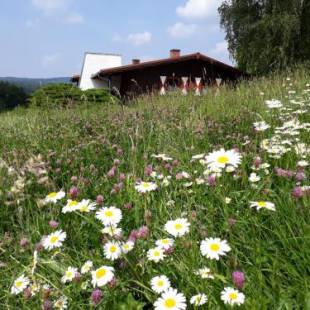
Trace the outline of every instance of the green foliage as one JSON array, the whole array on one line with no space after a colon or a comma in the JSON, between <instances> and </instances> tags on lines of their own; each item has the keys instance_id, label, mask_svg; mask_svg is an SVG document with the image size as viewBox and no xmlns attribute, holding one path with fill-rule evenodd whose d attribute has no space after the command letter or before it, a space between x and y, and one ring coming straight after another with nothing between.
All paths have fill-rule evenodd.
<instances>
[{"instance_id":1,"label":"green foliage","mask_svg":"<svg viewBox=\"0 0 310 310\"><path fill-rule=\"evenodd\" d=\"M35 91L31 96L29 101L31 106L44 107L69 107L78 105L83 104L105 104L114 102L116 100L109 93L107 90L101 89L93 89L85 91L81 90L75 86L70 84L51 84L42 87Z\"/></svg>"},{"instance_id":2,"label":"green foliage","mask_svg":"<svg viewBox=\"0 0 310 310\"><path fill-rule=\"evenodd\" d=\"M305 61L310 59L310 2L301 0L284 0L280 1L268 0L225 0L219 9L221 17L221 25L225 29L230 53L237 63L240 68L250 73L257 74L264 74L273 70L282 69L293 64Z\"/></svg>"},{"instance_id":3,"label":"green foliage","mask_svg":"<svg viewBox=\"0 0 310 310\"><path fill-rule=\"evenodd\" d=\"M18 106L25 106L27 102L26 103L27 96L23 89L17 86L11 84L7 82L4 82L0 81L0 111L6 110L8 109L12 109Z\"/></svg>"}]
</instances>

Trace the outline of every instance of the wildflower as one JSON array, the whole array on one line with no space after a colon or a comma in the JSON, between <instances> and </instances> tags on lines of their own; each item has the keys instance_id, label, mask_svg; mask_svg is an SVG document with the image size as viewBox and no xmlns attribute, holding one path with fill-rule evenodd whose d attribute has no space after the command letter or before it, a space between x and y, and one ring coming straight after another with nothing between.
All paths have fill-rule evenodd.
<instances>
[{"instance_id":1,"label":"wildflower","mask_svg":"<svg viewBox=\"0 0 310 310\"><path fill-rule=\"evenodd\" d=\"M194 155L192 156L191 161L199 160L204 158L206 154L202 153L204 154L200 154Z\"/></svg>"},{"instance_id":2,"label":"wildflower","mask_svg":"<svg viewBox=\"0 0 310 310\"><path fill-rule=\"evenodd\" d=\"M114 275L114 268L109 266L101 266L101 267L94 271L92 271L92 284L95 288L96 286L100 287L105 285L113 279Z\"/></svg>"},{"instance_id":3,"label":"wildflower","mask_svg":"<svg viewBox=\"0 0 310 310\"><path fill-rule=\"evenodd\" d=\"M20 245L22 248L26 248L29 244L29 240L26 238L22 238L20 241Z\"/></svg>"},{"instance_id":4,"label":"wildflower","mask_svg":"<svg viewBox=\"0 0 310 310\"><path fill-rule=\"evenodd\" d=\"M234 271L232 274L232 279L234 284L238 289L242 289L244 285L245 279L244 273L240 271Z\"/></svg>"},{"instance_id":5,"label":"wildflower","mask_svg":"<svg viewBox=\"0 0 310 310\"><path fill-rule=\"evenodd\" d=\"M89 213L91 211L95 210L96 208L95 209L96 203L94 202L90 202L90 200L86 199L84 199L80 202L79 202L78 206L78 210L81 212Z\"/></svg>"},{"instance_id":6,"label":"wildflower","mask_svg":"<svg viewBox=\"0 0 310 310\"><path fill-rule=\"evenodd\" d=\"M222 149L221 150L210 153L206 156L206 162L209 168L224 168L227 166L231 166L235 168L237 168L241 161L241 155L237 152L234 150L224 151L226 150Z\"/></svg>"},{"instance_id":7,"label":"wildflower","mask_svg":"<svg viewBox=\"0 0 310 310\"><path fill-rule=\"evenodd\" d=\"M58 230L49 235L44 238L43 243L43 247L48 250L49 250L62 246L62 242L66 239L66 232L61 231L63 230Z\"/></svg>"},{"instance_id":8,"label":"wildflower","mask_svg":"<svg viewBox=\"0 0 310 310\"><path fill-rule=\"evenodd\" d=\"M144 193L156 190L157 188L157 187L156 183L152 182L146 182L142 181L136 185L135 188L139 193Z\"/></svg>"},{"instance_id":9,"label":"wildflower","mask_svg":"<svg viewBox=\"0 0 310 310\"><path fill-rule=\"evenodd\" d=\"M87 260L81 268L81 274L85 274L91 271L91 270L93 266L93 262L89 260L88 261Z\"/></svg>"},{"instance_id":10,"label":"wildflower","mask_svg":"<svg viewBox=\"0 0 310 310\"><path fill-rule=\"evenodd\" d=\"M112 260L112 261L119 258L120 257L122 252L119 243L112 241L111 242L107 242L104 246L104 253L105 257Z\"/></svg>"},{"instance_id":11,"label":"wildflower","mask_svg":"<svg viewBox=\"0 0 310 310\"><path fill-rule=\"evenodd\" d=\"M104 201L104 197L102 195L98 195L96 198L96 201L97 205L102 205Z\"/></svg>"},{"instance_id":12,"label":"wildflower","mask_svg":"<svg viewBox=\"0 0 310 310\"><path fill-rule=\"evenodd\" d=\"M231 250L230 246L228 245L226 240L222 240L218 238L207 238L201 242L200 249L203 256L206 256L211 259L219 260L220 256L224 255Z\"/></svg>"},{"instance_id":13,"label":"wildflower","mask_svg":"<svg viewBox=\"0 0 310 310\"><path fill-rule=\"evenodd\" d=\"M303 187L297 186L293 189L292 194L292 196L296 199L298 199L304 196L302 195L304 194L302 188Z\"/></svg>"},{"instance_id":14,"label":"wildflower","mask_svg":"<svg viewBox=\"0 0 310 310\"><path fill-rule=\"evenodd\" d=\"M298 161L297 164L298 167L306 167L310 164L306 161L304 160L300 160L302 161Z\"/></svg>"},{"instance_id":15,"label":"wildflower","mask_svg":"<svg viewBox=\"0 0 310 310\"><path fill-rule=\"evenodd\" d=\"M157 240L155 244L156 244L156 246L161 248L165 250L166 250L170 249L173 245L174 244L174 240L170 238L165 238L167 239L161 239Z\"/></svg>"},{"instance_id":16,"label":"wildflower","mask_svg":"<svg viewBox=\"0 0 310 310\"><path fill-rule=\"evenodd\" d=\"M54 308L61 310L66 309L67 309L68 305L67 299L66 297L62 297L60 298L54 302Z\"/></svg>"},{"instance_id":17,"label":"wildflower","mask_svg":"<svg viewBox=\"0 0 310 310\"><path fill-rule=\"evenodd\" d=\"M138 229L137 234L137 238L140 239L146 239L148 237L149 233L149 228L146 226L142 226Z\"/></svg>"},{"instance_id":18,"label":"wildflower","mask_svg":"<svg viewBox=\"0 0 310 310\"><path fill-rule=\"evenodd\" d=\"M196 306L200 306L205 304L207 301L207 296L204 294L200 294L202 293L198 294L194 296L192 296L191 300L190 298L190 303Z\"/></svg>"},{"instance_id":19,"label":"wildflower","mask_svg":"<svg viewBox=\"0 0 310 310\"><path fill-rule=\"evenodd\" d=\"M244 303L245 298L244 294L235 289L230 287L226 287L221 293L221 300L223 300L225 304L234 305L240 305Z\"/></svg>"},{"instance_id":20,"label":"wildflower","mask_svg":"<svg viewBox=\"0 0 310 310\"><path fill-rule=\"evenodd\" d=\"M78 201L69 199L67 202L66 207L65 205L62 209L62 213L69 213L75 211L79 209L79 203Z\"/></svg>"},{"instance_id":21,"label":"wildflower","mask_svg":"<svg viewBox=\"0 0 310 310\"><path fill-rule=\"evenodd\" d=\"M77 273L77 268L72 267L68 267L68 268L61 280L62 283L71 282L75 277Z\"/></svg>"},{"instance_id":22,"label":"wildflower","mask_svg":"<svg viewBox=\"0 0 310 310\"><path fill-rule=\"evenodd\" d=\"M79 190L76 186L72 186L74 187L71 187L69 191L69 195L72 199L76 199L79 194Z\"/></svg>"},{"instance_id":23,"label":"wildflower","mask_svg":"<svg viewBox=\"0 0 310 310\"><path fill-rule=\"evenodd\" d=\"M48 223L51 228L56 229L58 227L59 223L58 222L54 220L50 220L49 223Z\"/></svg>"},{"instance_id":24,"label":"wildflower","mask_svg":"<svg viewBox=\"0 0 310 310\"><path fill-rule=\"evenodd\" d=\"M254 201L250 202L250 204L251 209L252 208L257 208L255 209L259 210L264 208L272 211L275 211L275 205L273 203L265 201Z\"/></svg>"},{"instance_id":25,"label":"wildflower","mask_svg":"<svg viewBox=\"0 0 310 310\"><path fill-rule=\"evenodd\" d=\"M170 280L164 275L160 275L162 276L157 276L152 278L151 280L151 284L152 290L156 292L156 293L160 293L165 292L169 287L170 289Z\"/></svg>"},{"instance_id":26,"label":"wildflower","mask_svg":"<svg viewBox=\"0 0 310 310\"><path fill-rule=\"evenodd\" d=\"M97 288L94 290L93 291L91 295L91 299L94 306L98 305L102 299L103 295L101 290Z\"/></svg>"},{"instance_id":27,"label":"wildflower","mask_svg":"<svg viewBox=\"0 0 310 310\"><path fill-rule=\"evenodd\" d=\"M262 122L257 122L253 123L253 124L255 131L258 131L259 132L267 130L267 129L271 127L264 121L260 121Z\"/></svg>"},{"instance_id":28,"label":"wildflower","mask_svg":"<svg viewBox=\"0 0 310 310\"><path fill-rule=\"evenodd\" d=\"M231 202L231 198L227 197L225 197L225 202L226 204L230 204Z\"/></svg>"},{"instance_id":29,"label":"wildflower","mask_svg":"<svg viewBox=\"0 0 310 310\"><path fill-rule=\"evenodd\" d=\"M115 226L121 221L122 217L122 215L121 210L112 206L110 207L104 207L100 209L100 210L96 212L96 218L102 221L103 225L108 226L110 225Z\"/></svg>"},{"instance_id":30,"label":"wildflower","mask_svg":"<svg viewBox=\"0 0 310 310\"><path fill-rule=\"evenodd\" d=\"M154 305L154 309L157 310L162 310L166 309L175 310L182 310L186 309L186 299L185 297L182 293L178 293L176 289L170 288L162 294L155 302Z\"/></svg>"},{"instance_id":31,"label":"wildflower","mask_svg":"<svg viewBox=\"0 0 310 310\"><path fill-rule=\"evenodd\" d=\"M269 109L280 108L283 106L281 102L281 101L274 99L270 100L266 100L265 102L267 106Z\"/></svg>"},{"instance_id":32,"label":"wildflower","mask_svg":"<svg viewBox=\"0 0 310 310\"><path fill-rule=\"evenodd\" d=\"M164 252L162 248L156 247L157 248L153 248L149 250L148 250L147 254L148 260L156 262L156 263L164 259L165 256Z\"/></svg>"},{"instance_id":33,"label":"wildflower","mask_svg":"<svg viewBox=\"0 0 310 310\"><path fill-rule=\"evenodd\" d=\"M203 279L214 279L214 275L210 268L206 267L199 269L193 273L195 273L195 274L200 276Z\"/></svg>"},{"instance_id":34,"label":"wildflower","mask_svg":"<svg viewBox=\"0 0 310 310\"><path fill-rule=\"evenodd\" d=\"M130 241L126 241L128 242L122 244L121 246L122 252L126 254L134 248L134 242L133 242L129 240Z\"/></svg>"},{"instance_id":35,"label":"wildflower","mask_svg":"<svg viewBox=\"0 0 310 310\"><path fill-rule=\"evenodd\" d=\"M15 294L16 295L22 292L23 292L24 289L26 289L30 282L28 277L21 275L21 276L17 278L14 282L12 287L11 288L11 294Z\"/></svg>"},{"instance_id":36,"label":"wildflower","mask_svg":"<svg viewBox=\"0 0 310 310\"><path fill-rule=\"evenodd\" d=\"M261 180L260 176L255 173L251 173L249 179L250 182L253 183L259 182Z\"/></svg>"},{"instance_id":37,"label":"wildflower","mask_svg":"<svg viewBox=\"0 0 310 310\"><path fill-rule=\"evenodd\" d=\"M179 218L177 219L168 221L165 225L165 229L167 232L175 237L180 237L184 235L189 232L189 228L190 224L186 218Z\"/></svg>"},{"instance_id":38,"label":"wildflower","mask_svg":"<svg viewBox=\"0 0 310 310\"><path fill-rule=\"evenodd\" d=\"M61 190L62 191L56 192L52 192L47 195L44 200L46 204L47 203L55 203L59 200L60 200L66 196L65 192Z\"/></svg>"},{"instance_id":39,"label":"wildflower","mask_svg":"<svg viewBox=\"0 0 310 310\"><path fill-rule=\"evenodd\" d=\"M165 154L159 154L155 155L157 154L152 154L151 157L163 160L164 161L170 161L174 159L170 157Z\"/></svg>"},{"instance_id":40,"label":"wildflower","mask_svg":"<svg viewBox=\"0 0 310 310\"><path fill-rule=\"evenodd\" d=\"M51 310L53 309L53 305L51 301L47 299L45 299L43 303L43 310Z\"/></svg>"},{"instance_id":41,"label":"wildflower","mask_svg":"<svg viewBox=\"0 0 310 310\"><path fill-rule=\"evenodd\" d=\"M117 226L116 226L111 225L107 226L100 231L104 234L106 234L112 237L117 236L121 236L122 232L122 229L117 227Z\"/></svg>"}]
</instances>

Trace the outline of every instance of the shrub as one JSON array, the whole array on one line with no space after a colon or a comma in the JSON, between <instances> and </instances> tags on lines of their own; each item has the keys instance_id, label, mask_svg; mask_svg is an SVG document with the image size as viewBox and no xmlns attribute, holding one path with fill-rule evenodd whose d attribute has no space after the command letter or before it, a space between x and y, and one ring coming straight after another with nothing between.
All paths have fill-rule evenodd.
<instances>
[{"instance_id":1,"label":"shrub","mask_svg":"<svg viewBox=\"0 0 310 310\"><path fill-rule=\"evenodd\" d=\"M27 103L27 95L23 89L22 88L9 83L0 81L0 111L16 108L14 107L21 105L26 105Z\"/></svg>"},{"instance_id":2,"label":"shrub","mask_svg":"<svg viewBox=\"0 0 310 310\"><path fill-rule=\"evenodd\" d=\"M83 104L105 104L112 103L115 101L113 97L107 90L101 89L93 89L85 91L81 90L75 86L70 84L50 84L40 88L33 93L30 98L29 101L32 106L47 107L68 107Z\"/></svg>"}]
</instances>

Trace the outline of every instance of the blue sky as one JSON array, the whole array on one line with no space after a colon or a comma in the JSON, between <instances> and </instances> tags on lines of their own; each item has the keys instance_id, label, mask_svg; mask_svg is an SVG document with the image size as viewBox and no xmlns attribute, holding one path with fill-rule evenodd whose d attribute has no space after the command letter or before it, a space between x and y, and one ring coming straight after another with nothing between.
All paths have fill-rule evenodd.
<instances>
[{"instance_id":1,"label":"blue sky","mask_svg":"<svg viewBox=\"0 0 310 310\"><path fill-rule=\"evenodd\" d=\"M180 48L183 54L198 51L225 62L230 63L223 31L220 29L217 8L222 0L0 0L0 37L1 41L0 56L0 76L39 77L46 77L69 76L80 73L84 52L97 52L118 53L123 55L123 64L129 63L133 57L147 60L167 57L171 48Z\"/></svg>"}]
</instances>

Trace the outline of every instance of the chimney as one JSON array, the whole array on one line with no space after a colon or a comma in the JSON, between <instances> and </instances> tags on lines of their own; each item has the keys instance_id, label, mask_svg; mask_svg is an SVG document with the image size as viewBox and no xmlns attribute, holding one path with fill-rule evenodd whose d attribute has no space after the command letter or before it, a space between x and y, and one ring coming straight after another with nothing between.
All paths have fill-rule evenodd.
<instances>
[{"instance_id":1,"label":"chimney","mask_svg":"<svg viewBox=\"0 0 310 310\"><path fill-rule=\"evenodd\" d=\"M180 53L181 53L180 49L171 49L170 52L170 58L178 58L180 57Z\"/></svg>"},{"instance_id":2,"label":"chimney","mask_svg":"<svg viewBox=\"0 0 310 310\"><path fill-rule=\"evenodd\" d=\"M136 65L139 64L140 64L140 59L132 59L132 64Z\"/></svg>"}]
</instances>

